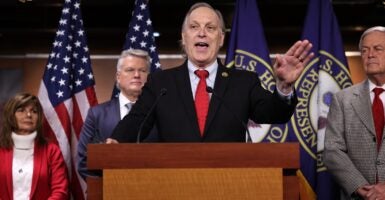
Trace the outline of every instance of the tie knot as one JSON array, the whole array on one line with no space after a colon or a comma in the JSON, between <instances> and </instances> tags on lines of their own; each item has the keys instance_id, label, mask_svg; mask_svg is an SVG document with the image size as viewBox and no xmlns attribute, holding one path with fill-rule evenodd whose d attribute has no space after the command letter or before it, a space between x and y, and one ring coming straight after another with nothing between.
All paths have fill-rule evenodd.
<instances>
[{"instance_id":1,"label":"tie knot","mask_svg":"<svg viewBox=\"0 0 385 200\"><path fill-rule=\"evenodd\" d=\"M383 88L374 88L373 91L375 95L375 96L379 96L384 90Z\"/></svg>"},{"instance_id":2,"label":"tie knot","mask_svg":"<svg viewBox=\"0 0 385 200\"><path fill-rule=\"evenodd\" d=\"M125 106L128 110L129 112L131 110L133 103L131 102L127 103L126 102Z\"/></svg>"},{"instance_id":3,"label":"tie knot","mask_svg":"<svg viewBox=\"0 0 385 200\"><path fill-rule=\"evenodd\" d=\"M207 70L197 70L194 72L200 79L204 78L207 78L209 74Z\"/></svg>"}]
</instances>

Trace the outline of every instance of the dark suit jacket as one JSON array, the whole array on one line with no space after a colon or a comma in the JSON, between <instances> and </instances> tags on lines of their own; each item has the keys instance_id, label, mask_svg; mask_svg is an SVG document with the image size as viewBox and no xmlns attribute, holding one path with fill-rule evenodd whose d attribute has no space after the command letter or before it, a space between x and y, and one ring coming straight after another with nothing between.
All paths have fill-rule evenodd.
<instances>
[{"instance_id":1,"label":"dark suit jacket","mask_svg":"<svg viewBox=\"0 0 385 200\"><path fill-rule=\"evenodd\" d=\"M100 176L102 175L101 171L93 171L87 170L86 166L87 160L87 145L90 143L102 143L111 136L113 130L120 120L120 111L119 98L116 98L93 107L89 109L86 119L83 125L78 144L78 157L77 162L79 175L80 174L85 180L86 176ZM156 129L154 128L151 133L149 137L144 141L148 142L152 142L157 141L156 133Z\"/></svg>"},{"instance_id":2,"label":"dark suit jacket","mask_svg":"<svg viewBox=\"0 0 385 200\"><path fill-rule=\"evenodd\" d=\"M95 176L99 176L102 174L99 172L95 172L95 173L87 171L86 165L87 161L87 145L90 143L101 143L107 138L111 136L113 130L120 120L120 113L119 100L120 99L116 98L111 100L93 107L89 109L86 119L83 125L78 144L78 160L77 158L78 165L78 171L80 175L84 178L89 175Z\"/></svg>"},{"instance_id":3,"label":"dark suit jacket","mask_svg":"<svg viewBox=\"0 0 385 200\"><path fill-rule=\"evenodd\" d=\"M159 95L161 89L165 88L167 91L165 95L160 98L158 103L146 122L143 127L141 138L144 138L153 124L157 125L160 142L245 142L245 128L234 116L234 114L245 123L249 118L258 123L284 123L289 120L293 112L297 102L296 96L290 105L275 93L273 94L261 87L259 78L255 73L233 69L229 69L225 67L218 61L219 65L214 86L214 91L216 95L211 96L208 114L203 138L200 135L188 71L187 62L176 68L157 72L149 76L141 95L129 114L119 123L112 134L112 138L116 139L120 142L132 142L136 140L139 127L151 107ZM223 101L219 100L218 95Z\"/></svg>"},{"instance_id":4,"label":"dark suit jacket","mask_svg":"<svg viewBox=\"0 0 385 200\"><path fill-rule=\"evenodd\" d=\"M59 199L64 200L69 198L68 190L69 184L66 166L62 155L60 149L56 144L50 143L46 145L39 145L35 142L34 151L33 170L31 190L30 199L34 200L47 199ZM13 153L13 149L0 149L0 158L1 162L0 167L0 199L5 200L13 200L13 186L12 171Z\"/></svg>"}]
</instances>

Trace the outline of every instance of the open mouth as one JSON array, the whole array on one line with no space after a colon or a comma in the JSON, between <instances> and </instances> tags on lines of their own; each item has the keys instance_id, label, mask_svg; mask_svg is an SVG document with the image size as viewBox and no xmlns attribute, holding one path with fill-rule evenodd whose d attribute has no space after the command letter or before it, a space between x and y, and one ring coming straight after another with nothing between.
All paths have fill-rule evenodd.
<instances>
[{"instance_id":1,"label":"open mouth","mask_svg":"<svg viewBox=\"0 0 385 200\"><path fill-rule=\"evenodd\" d=\"M199 42L195 43L196 48L197 47L201 47L206 48L209 46L207 43L203 42Z\"/></svg>"}]
</instances>

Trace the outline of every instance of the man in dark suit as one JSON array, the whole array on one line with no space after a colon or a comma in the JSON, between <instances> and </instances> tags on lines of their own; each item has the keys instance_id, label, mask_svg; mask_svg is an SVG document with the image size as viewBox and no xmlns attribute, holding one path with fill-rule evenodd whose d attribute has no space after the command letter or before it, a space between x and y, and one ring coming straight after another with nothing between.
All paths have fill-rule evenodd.
<instances>
[{"instance_id":1,"label":"man in dark suit","mask_svg":"<svg viewBox=\"0 0 385 200\"><path fill-rule=\"evenodd\" d=\"M121 119L130 111L131 107L136 101L147 78L149 72L150 60L148 53L142 50L132 49L123 51L117 63L116 83L121 92L118 97L89 109L86 119L81 132L78 144L78 169L79 173L84 179L88 176L100 176L102 172L94 172L88 171L86 167L87 155L87 143L100 143L104 142L106 138L110 137L114 128Z\"/></svg>"},{"instance_id":2,"label":"man in dark suit","mask_svg":"<svg viewBox=\"0 0 385 200\"><path fill-rule=\"evenodd\" d=\"M367 76L366 80L351 87L345 89L335 94L332 101L328 115L328 123L325 134L325 139L324 162L329 171L334 177L339 185L343 188L344 192L342 199L357 199L374 200L385 199L385 161L384 128L384 112L385 92L378 94L377 91L384 91L385 87L385 27L377 26L368 29L362 34L359 45L363 66ZM375 105L380 102L379 107Z\"/></svg>"},{"instance_id":3,"label":"man in dark suit","mask_svg":"<svg viewBox=\"0 0 385 200\"><path fill-rule=\"evenodd\" d=\"M186 16L182 28L182 39L181 43L187 56L186 62L177 68L161 71L150 76L138 101L133 108L132 112L121 121L115 129L111 138L107 139L107 143L128 142L134 142L141 131L141 140L147 135L152 125L157 124L160 142L240 142L245 141L245 128L240 121L246 123L249 118L258 123L284 123L289 120L296 105L297 100L293 90L294 83L303 70L304 66L313 55L310 51L312 45L307 41L299 41L283 56L278 56L277 61L274 67L277 78L277 90L272 94L261 87L257 74L251 72L229 69L223 66L217 58L218 52L224 41L225 29L222 14L205 3L197 3L191 7ZM207 94L206 87L214 88L212 94ZM208 78L198 77L203 72ZM155 105L154 109L150 114L150 108ZM138 129L143 122L142 130ZM147 114L149 114L148 118L144 121Z\"/></svg>"}]
</instances>

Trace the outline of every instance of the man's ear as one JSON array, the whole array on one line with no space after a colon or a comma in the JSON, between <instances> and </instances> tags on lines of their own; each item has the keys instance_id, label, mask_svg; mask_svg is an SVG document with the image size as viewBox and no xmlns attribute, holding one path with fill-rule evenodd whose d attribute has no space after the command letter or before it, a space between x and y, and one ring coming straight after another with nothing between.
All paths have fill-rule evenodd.
<instances>
[{"instance_id":1,"label":"man's ear","mask_svg":"<svg viewBox=\"0 0 385 200\"><path fill-rule=\"evenodd\" d=\"M182 40L181 38L181 43L184 47L185 43L185 39L184 34L182 31L181 36Z\"/></svg>"}]
</instances>

